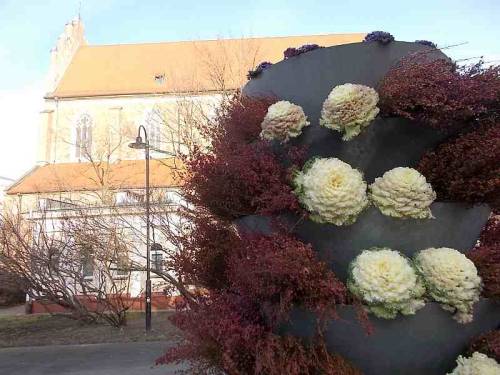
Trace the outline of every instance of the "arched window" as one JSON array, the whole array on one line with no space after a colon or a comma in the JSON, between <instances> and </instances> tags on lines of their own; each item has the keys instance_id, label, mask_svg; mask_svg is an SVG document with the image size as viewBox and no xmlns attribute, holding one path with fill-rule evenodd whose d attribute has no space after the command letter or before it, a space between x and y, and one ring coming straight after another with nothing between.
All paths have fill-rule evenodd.
<instances>
[{"instance_id":1,"label":"arched window","mask_svg":"<svg viewBox=\"0 0 500 375\"><path fill-rule=\"evenodd\" d=\"M75 136L76 137L75 144L75 157L80 160L87 157L91 155L92 145L92 124L93 126L92 118L87 114L83 114L77 119L76 123Z\"/></svg>"},{"instance_id":2,"label":"arched window","mask_svg":"<svg viewBox=\"0 0 500 375\"><path fill-rule=\"evenodd\" d=\"M163 148L162 145L163 140L162 133L163 118L161 110L156 106L152 109L147 111L144 116L144 124L147 130L148 134L149 143L152 148L161 149Z\"/></svg>"}]
</instances>

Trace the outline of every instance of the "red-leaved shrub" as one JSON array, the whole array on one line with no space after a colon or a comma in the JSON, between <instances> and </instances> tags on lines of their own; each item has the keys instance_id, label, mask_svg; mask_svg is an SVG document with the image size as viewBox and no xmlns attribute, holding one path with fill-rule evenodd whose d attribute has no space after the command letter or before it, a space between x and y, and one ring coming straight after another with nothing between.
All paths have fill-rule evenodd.
<instances>
[{"instance_id":1,"label":"red-leaved shrub","mask_svg":"<svg viewBox=\"0 0 500 375\"><path fill-rule=\"evenodd\" d=\"M495 330L479 336L472 340L468 350L468 355L472 355L475 351L480 352L485 354L491 358L495 359L496 361L500 363L500 330Z\"/></svg>"},{"instance_id":2,"label":"red-leaved shrub","mask_svg":"<svg viewBox=\"0 0 500 375\"><path fill-rule=\"evenodd\" d=\"M281 375L285 374L302 375L314 375L318 374L335 375L362 375L362 373L354 367L342 357L338 355L328 353L325 344L320 338L311 346L305 345L297 338L290 336L281 337L273 334L268 334L264 339L260 340L257 347L258 359L255 373L264 375Z\"/></svg>"},{"instance_id":3,"label":"red-leaved shrub","mask_svg":"<svg viewBox=\"0 0 500 375\"><path fill-rule=\"evenodd\" d=\"M425 154L420 161L417 168L427 179L432 185L440 200L461 201L471 203L480 203L487 202L494 208L498 208L500 203L500 121L489 120L484 122L474 130L447 141L440 145L434 150Z\"/></svg>"},{"instance_id":4,"label":"red-leaved shrub","mask_svg":"<svg viewBox=\"0 0 500 375\"><path fill-rule=\"evenodd\" d=\"M262 121L269 107L275 100L267 98L257 99L236 95L232 99L223 103L212 122L201 131L204 137L210 140L209 149L198 149L183 160L188 170L183 177L184 183L183 189L187 199L194 204L208 208L215 215L228 220L252 214L266 214L286 210L299 210L299 205L290 185L291 174L284 160L278 160L269 143L259 139ZM290 149L288 153L288 164L297 162L301 154L300 150Z\"/></svg>"},{"instance_id":5,"label":"red-leaved shrub","mask_svg":"<svg viewBox=\"0 0 500 375\"><path fill-rule=\"evenodd\" d=\"M228 276L232 290L268 308L271 320L283 319L293 306L302 306L314 311L327 314L336 304L346 303L346 286L338 280L326 264L317 260L311 247L287 234L275 233L268 236L251 234L244 234L241 247L230 254L228 264Z\"/></svg>"},{"instance_id":6,"label":"red-leaved shrub","mask_svg":"<svg viewBox=\"0 0 500 375\"><path fill-rule=\"evenodd\" d=\"M317 373L336 375L354 375L360 373L340 357L329 355L320 339L314 347L303 345L298 339L288 336L282 337L274 334L259 317L257 305L235 294L223 293L211 295L196 308L178 312L171 320L184 332L185 342L170 350L163 356L157 360L157 364L188 362L192 367L185 373L194 374L207 374L224 372L229 375L245 375L249 374L272 375L312 375Z\"/></svg>"},{"instance_id":7,"label":"red-leaved shrub","mask_svg":"<svg viewBox=\"0 0 500 375\"><path fill-rule=\"evenodd\" d=\"M481 246L472 250L468 253L468 257L473 261L483 282L483 288L482 293L484 297L491 298L500 299L500 245L494 246Z\"/></svg>"},{"instance_id":8,"label":"red-leaved shrub","mask_svg":"<svg viewBox=\"0 0 500 375\"><path fill-rule=\"evenodd\" d=\"M482 115L487 114L491 111L498 111L500 102L500 66L484 67L482 63L470 66L460 66L447 59L430 59L428 54L420 52L403 58L399 63L388 72L381 82L378 90L380 97L379 106L383 114L400 116L417 121L432 127L440 129L448 129L456 127L460 127Z\"/></svg>"},{"instance_id":9,"label":"red-leaved shrub","mask_svg":"<svg viewBox=\"0 0 500 375\"><path fill-rule=\"evenodd\" d=\"M226 219L230 219L253 214L265 214L285 210L296 210L300 207L289 182L291 177L289 171L277 160L270 147L265 141L257 141L250 144L235 145L230 152L215 154L201 154L189 163L190 175L185 184L184 189L189 200L194 204L207 207L213 214Z\"/></svg>"},{"instance_id":10,"label":"red-leaved shrub","mask_svg":"<svg viewBox=\"0 0 500 375\"><path fill-rule=\"evenodd\" d=\"M207 139L211 139L213 149L217 154L221 148L231 148L235 145L250 143L258 139L261 131L261 124L267 112L269 106L278 100L274 98L254 98L245 96L237 93L217 109L215 118L210 124L210 129L207 129Z\"/></svg>"},{"instance_id":11,"label":"red-leaved shrub","mask_svg":"<svg viewBox=\"0 0 500 375\"><path fill-rule=\"evenodd\" d=\"M192 204L194 209L186 208L186 217L192 226L178 240L181 250L175 260L174 271L188 284L197 288L197 292L172 318L173 323L183 331L185 341L165 354L157 363L190 362L189 373L200 374L224 373L231 375L259 374L263 375L310 374L354 375L359 373L341 358L327 352L322 337L317 338L313 346L304 345L298 338L276 335L275 331L294 305L303 306L326 317L333 313L335 304L346 303L346 288L323 263L316 259L311 247L280 231L270 235L238 233L232 223L233 219L252 214L265 215L285 210L300 211L300 207L291 187L291 171L295 164L303 164L305 153L303 149L288 147L279 161L269 142L259 139L260 125L272 100L268 99L251 99L237 95L219 108L214 122L198 130L210 143L206 149L194 148L182 160L187 169L183 173L183 196ZM318 324L318 334L324 328Z\"/></svg>"},{"instance_id":12,"label":"red-leaved shrub","mask_svg":"<svg viewBox=\"0 0 500 375\"><path fill-rule=\"evenodd\" d=\"M340 357L330 355L323 346L323 338L317 338L313 347L303 345L300 340L290 337L281 337L273 333L294 305L305 307L317 312L323 317L332 316L336 304L345 303L347 298L345 285L338 280L325 264L317 260L311 247L285 233L278 232L268 235L249 233L238 234L230 223L201 215L194 218L190 238L184 242L185 258L180 258L178 269L186 280L205 287L205 293L198 296L198 303L181 306L172 319L173 323L184 332L185 341L165 354L157 363L189 362L191 366L190 373L201 374L214 373L218 370L230 374L316 374L320 368L325 374L359 374Z\"/></svg>"},{"instance_id":13,"label":"red-leaved shrub","mask_svg":"<svg viewBox=\"0 0 500 375\"><path fill-rule=\"evenodd\" d=\"M500 215L497 214L490 217L486 224L482 230L480 236L480 245L485 246L496 246L500 245Z\"/></svg>"},{"instance_id":14,"label":"red-leaved shrub","mask_svg":"<svg viewBox=\"0 0 500 375\"><path fill-rule=\"evenodd\" d=\"M229 285L226 274L228 256L239 247L241 242L236 231L230 223L221 220L199 209L195 215L192 214L188 216L191 227L190 232L180 236L180 240L183 250L179 254L174 261L174 266L176 270L188 284L214 290L221 290L227 288Z\"/></svg>"},{"instance_id":15,"label":"red-leaved shrub","mask_svg":"<svg viewBox=\"0 0 500 375\"><path fill-rule=\"evenodd\" d=\"M473 261L483 282L483 287L482 294L486 297L500 300L500 219L497 217L491 217L482 232L479 244L477 247L468 252L467 256Z\"/></svg>"},{"instance_id":16,"label":"red-leaved shrub","mask_svg":"<svg viewBox=\"0 0 500 375\"><path fill-rule=\"evenodd\" d=\"M157 360L158 364L187 362L191 363L191 369L185 373L202 375L224 371L228 374L254 374L256 351L256 343L267 332L259 317L258 306L243 298L232 294L215 292L201 299L196 307L179 311L171 318L172 322L183 331L185 341L172 349L168 350L166 354Z\"/></svg>"}]
</instances>

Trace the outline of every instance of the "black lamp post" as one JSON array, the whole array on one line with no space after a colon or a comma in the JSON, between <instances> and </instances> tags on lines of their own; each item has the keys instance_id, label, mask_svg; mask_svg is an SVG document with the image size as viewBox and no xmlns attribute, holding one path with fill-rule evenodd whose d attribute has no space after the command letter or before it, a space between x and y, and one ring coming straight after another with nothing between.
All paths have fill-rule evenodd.
<instances>
[{"instance_id":1,"label":"black lamp post","mask_svg":"<svg viewBox=\"0 0 500 375\"><path fill-rule=\"evenodd\" d=\"M149 180L150 174L149 170L150 148L149 142L146 130L144 126L140 125L138 130L138 134L135 142L129 144L129 147L135 149L145 149L146 170L145 173L146 203L146 258L147 256L146 265L146 294L145 292L146 302L145 310L146 316L145 326L148 333L151 329L151 297L152 293L151 289L150 260L150 185ZM141 129L144 133L144 142L141 136Z\"/></svg>"},{"instance_id":2,"label":"black lamp post","mask_svg":"<svg viewBox=\"0 0 500 375\"><path fill-rule=\"evenodd\" d=\"M129 144L128 146L133 149L144 149L145 151L146 168L145 172L146 204L146 246L147 250L146 275L146 330L148 333L151 329L151 299L152 295L151 282L151 268L150 259L151 261L150 253L151 249L150 242L150 184L149 180L150 176L149 162L150 158L150 150L171 156L175 156L172 153L152 147L149 143L146 128L141 124L138 129L138 133L135 142ZM141 136L141 129L144 134L144 141ZM153 247L156 246L161 246L153 243ZM158 250L156 247L152 250Z\"/></svg>"}]
</instances>

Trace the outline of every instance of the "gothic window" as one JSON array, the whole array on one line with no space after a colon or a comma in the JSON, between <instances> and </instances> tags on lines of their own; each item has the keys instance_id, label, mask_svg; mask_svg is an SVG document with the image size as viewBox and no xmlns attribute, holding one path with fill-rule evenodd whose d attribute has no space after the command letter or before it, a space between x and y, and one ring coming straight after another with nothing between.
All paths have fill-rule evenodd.
<instances>
[{"instance_id":1,"label":"gothic window","mask_svg":"<svg viewBox=\"0 0 500 375\"><path fill-rule=\"evenodd\" d=\"M75 136L75 156L78 160L86 158L91 154L92 144L92 124L93 126L92 118L87 114L82 114L78 119L76 123Z\"/></svg>"}]
</instances>

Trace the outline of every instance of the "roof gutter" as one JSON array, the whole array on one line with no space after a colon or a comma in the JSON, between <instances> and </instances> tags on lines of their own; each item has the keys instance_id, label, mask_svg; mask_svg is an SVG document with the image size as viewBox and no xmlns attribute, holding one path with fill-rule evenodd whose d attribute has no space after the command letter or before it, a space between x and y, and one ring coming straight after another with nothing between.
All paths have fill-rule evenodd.
<instances>
[{"instance_id":1,"label":"roof gutter","mask_svg":"<svg viewBox=\"0 0 500 375\"><path fill-rule=\"evenodd\" d=\"M59 101L68 100L88 99L101 98L112 98L135 97L142 97L147 96L156 97L168 95L175 96L180 96L184 95L193 96L197 96L219 94L225 93L238 90L238 88L231 88L226 90L215 90L193 91L168 91L157 93L146 92L130 93L120 93L112 94L108 93L102 94L78 94L63 96L60 95L58 96L51 94L44 96L44 99L49 100L61 100Z\"/></svg>"}]
</instances>

